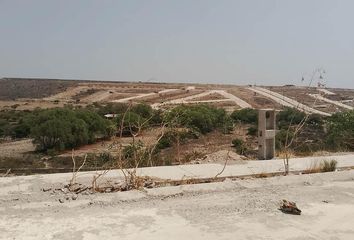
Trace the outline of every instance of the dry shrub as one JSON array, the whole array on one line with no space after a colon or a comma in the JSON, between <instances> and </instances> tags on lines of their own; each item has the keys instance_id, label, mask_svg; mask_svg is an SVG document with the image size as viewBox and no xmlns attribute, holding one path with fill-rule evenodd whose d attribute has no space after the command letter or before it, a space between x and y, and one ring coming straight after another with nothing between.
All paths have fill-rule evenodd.
<instances>
[{"instance_id":1,"label":"dry shrub","mask_svg":"<svg viewBox=\"0 0 354 240\"><path fill-rule=\"evenodd\" d=\"M319 162L318 161L315 161L311 162L310 166L303 172L307 174L313 173L317 173L321 172L321 166Z\"/></svg>"},{"instance_id":2,"label":"dry shrub","mask_svg":"<svg viewBox=\"0 0 354 240\"><path fill-rule=\"evenodd\" d=\"M285 157L291 158L295 157L295 154L293 150L291 149L287 149L289 150L281 150L277 152L278 158L282 159L287 158Z\"/></svg>"},{"instance_id":3,"label":"dry shrub","mask_svg":"<svg viewBox=\"0 0 354 240\"><path fill-rule=\"evenodd\" d=\"M307 169L303 172L308 174L311 173L329 172L335 171L337 166L337 161L332 159L333 160L322 160L321 162L317 161L312 162L308 169Z\"/></svg>"},{"instance_id":4,"label":"dry shrub","mask_svg":"<svg viewBox=\"0 0 354 240\"><path fill-rule=\"evenodd\" d=\"M323 160L321 164L321 172L332 172L336 170L337 165L337 161L333 159L331 160Z\"/></svg>"}]
</instances>

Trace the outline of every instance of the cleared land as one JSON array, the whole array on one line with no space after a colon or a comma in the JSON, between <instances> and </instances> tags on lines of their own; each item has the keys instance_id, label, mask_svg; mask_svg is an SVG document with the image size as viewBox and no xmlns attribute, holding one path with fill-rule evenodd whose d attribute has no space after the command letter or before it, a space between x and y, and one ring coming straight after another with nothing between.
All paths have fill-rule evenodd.
<instances>
[{"instance_id":1,"label":"cleared land","mask_svg":"<svg viewBox=\"0 0 354 240\"><path fill-rule=\"evenodd\" d=\"M322 89L303 87L288 86L278 87L265 87L265 88L241 86L216 84L191 84L128 82L73 81L69 80L41 79L27 79L5 78L0 80L0 109L7 109L30 110L37 108L46 108L61 107L67 104L78 105L84 106L96 102L106 103L111 102L130 102L135 103L144 102L151 105L155 108L168 108L177 104L189 104L206 103L225 108L229 111L240 108L273 108L280 109L284 106L295 106L302 110L326 115L345 110L354 106L354 90L346 89ZM330 101L318 98L314 102L314 98L308 94L321 94ZM345 104L348 108L340 104Z\"/></svg>"},{"instance_id":2,"label":"cleared land","mask_svg":"<svg viewBox=\"0 0 354 240\"><path fill-rule=\"evenodd\" d=\"M319 174L274 177L263 179L231 180L215 183L146 189L142 191L135 191L101 194L77 195L56 190L42 191L41 189L60 188L69 175L62 174L21 177L0 178L1 186L0 193L0 217L1 239L95 239L99 238L114 239L232 239L236 238L244 239L352 239L354 232L352 226L354 214L354 171L345 171ZM298 216L284 214L278 210L279 204L282 199L294 200L302 211L302 215Z\"/></svg>"}]
</instances>

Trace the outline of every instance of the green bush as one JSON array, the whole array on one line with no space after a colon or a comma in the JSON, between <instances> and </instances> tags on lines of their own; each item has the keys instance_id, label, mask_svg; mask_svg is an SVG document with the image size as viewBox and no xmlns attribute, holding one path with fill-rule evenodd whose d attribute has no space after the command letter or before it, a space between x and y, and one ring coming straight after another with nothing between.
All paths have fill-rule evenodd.
<instances>
[{"instance_id":1,"label":"green bush","mask_svg":"<svg viewBox=\"0 0 354 240\"><path fill-rule=\"evenodd\" d=\"M238 110L236 110L231 113L230 117L235 121L243 123L253 124L257 124L258 122L258 113L256 109L246 108Z\"/></svg>"},{"instance_id":2,"label":"green bush","mask_svg":"<svg viewBox=\"0 0 354 240\"><path fill-rule=\"evenodd\" d=\"M37 146L39 150L45 150L52 149L61 150L74 148L86 144L94 142L97 136L105 136L107 133L107 129L109 125L108 121L102 118L96 113L85 110L79 110L64 108L52 109L42 110L35 112L29 117L24 120L24 124L31 126L30 130L30 134Z\"/></svg>"},{"instance_id":3,"label":"green bush","mask_svg":"<svg viewBox=\"0 0 354 240\"><path fill-rule=\"evenodd\" d=\"M27 117L33 113L26 111L4 110L0 112L0 137L4 137L6 136L14 138L19 138L28 137L30 132L30 128L31 126L24 123L23 119Z\"/></svg>"},{"instance_id":4,"label":"green bush","mask_svg":"<svg viewBox=\"0 0 354 240\"><path fill-rule=\"evenodd\" d=\"M153 113L153 111L150 105L144 104L136 104L138 105L133 105L130 111L133 112L138 115L142 117L147 119L148 118L152 117Z\"/></svg>"},{"instance_id":5,"label":"green bush","mask_svg":"<svg viewBox=\"0 0 354 240\"><path fill-rule=\"evenodd\" d=\"M247 148L243 140L237 138L232 140L232 145L235 149L238 154L242 155L246 152Z\"/></svg>"},{"instance_id":6,"label":"green bush","mask_svg":"<svg viewBox=\"0 0 354 240\"><path fill-rule=\"evenodd\" d=\"M124 136L125 136L138 133L141 129L143 129L148 126L148 124L147 119L146 119L139 115L133 112L130 111L125 113L119 114L116 118L116 122L119 134L121 131Z\"/></svg>"},{"instance_id":7,"label":"green bush","mask_svg":"<svg viewBox=\"0 0 354 240\"><path fill-rule=\"evenodd\" d=\"M258 128L254 126L252 126L248 128L247 131L247 135L253 136L257 136Z\"/></svg>"},{"instance_id":8,"label":"green bush","mask_svg":"<svg viewBox=\"0 0 354 240\"><path fill-rule=\"evenodd\" d=\"M292 130L290 128L289 132L287 129L282 129L278 131L277 131L275 139L275 146L277 150L283 149L287 143L288 145L290 141L294 136L294 134Z\"/></svg>"},{"instance_id":9,"label":"green bush","mask_svg":"<svg viewBox=\"0 0 354 240\"><path fill-rule=\"evenodd\" d=\"M198 134L197 133L190 130L182 130L180 129L175 131L171 130L167 131L164 135L159 141L156 147L156 151L157 151L170 147L177 142L177 138L179 142L181 144L187 143L185 142L189 139L194 139L198 138Z\"/></svg>"},{"instance_id":10,"label":"green bush","mask_svg":"<svg viewBox=\"0 0 354 240\"><path fill-rule=\"evenodd\" d=\"M328 118L326 125L327 129L327 133L326 142L328 147L334 150L354 150L354 110L349 111L337 113Z\"/></svg>"},{"instance_id":11,"label":"green bush","mask_svg":"<svg viewBox=\"0 0 354 240\"><path fill-rule=\"evenodd\" d=\"M294 108L286 107L286 108L278 113L277 116L278 125L280 129L286 128L287 129L290 125L294 125L298 124L305 118L306 114Z\"/></svg>"},{"instance_id":12,"label":"green bush","mask_svg":"<svg viewBox=\"0 0 354 240\"><path fill-rule=\"evenodd\" d=\"M210 132L216 129L219 129L226 133L230 132L233 128L232 122L224 109L214 107L207 105L201 104L199 105L190 106L182 105L178 106L171 110L165 117L165 122L181 127L184 127L195 130L203 134Z\"/></svg>"},{"instance_id":13,"label":"green bush","mask_svg":"<svg viewBox=\"0 0 354 240\"><path fill-rule=\"evenodd\" d=\"M107 114L120 114L126 112L128 108L128 105L124 103L107 103L106 105L102 105L99 103L95 103L87 108L92 111L96 111L100 116L103 116Z\"/></svg>"}]
</instances>

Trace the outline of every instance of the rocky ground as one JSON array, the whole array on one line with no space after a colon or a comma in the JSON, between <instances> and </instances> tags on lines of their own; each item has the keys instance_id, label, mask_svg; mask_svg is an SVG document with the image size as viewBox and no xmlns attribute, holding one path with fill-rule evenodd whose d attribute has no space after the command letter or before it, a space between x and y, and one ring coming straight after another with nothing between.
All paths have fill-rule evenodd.
<instances>
[{"instance_id":1,"label":"rocky ground","mask_svg":"<svg viewBox=\"0 0 354 240\"><path fill-rule=\"evenodd\" d=\"M227 179L224 182L173 187L166 187L116 193L74 194L55 189L67 182L68 174L42 175L26 177L14 177L0 178L0 239L204 239L354 239L354 170L349 171L303 175L231 181ZM287 215L278 210L279 204L282 199L294 200L302 211L302 215Z\"/></svg>"}]
</instances>

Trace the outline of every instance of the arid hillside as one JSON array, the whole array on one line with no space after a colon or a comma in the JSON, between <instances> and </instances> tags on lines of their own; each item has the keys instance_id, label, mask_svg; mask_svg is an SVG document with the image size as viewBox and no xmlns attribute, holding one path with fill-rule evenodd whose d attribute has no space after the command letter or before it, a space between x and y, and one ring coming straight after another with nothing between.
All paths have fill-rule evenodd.
<instances>
[{"instance_id":1,"label":"arid hillside","mask_svg":"<svg viewBox=\"0 0 354 240\"><path fill-rule=\"evenodd\" d=\"M44 79L2 78L0 82L0 109L7 109L30 110L36 108L45 108L60 107L68 104L85 106L96 102L103 103L146 103L157 109L166 109L181 104L191 105L201 103L208 104L223 108L230 112L236 109L245 108L272 108L293 107L303 111L326 115L354 107L354 90L348 89L322 89L297 86L276 86L270 87L205 84L152 83L134 82L80 81L68 80Z\"/></svg>"},{"instance_id":2,"label":"arid hillside","mask_svg":"<svg viewBox=\"0 0 354 240\"><path fill-rule=\"evenodd\" d=\"M27 78L29 79L21 78L2 78L0 81L0 100L15 100L21 98L41 98L65 91L68 87L76 85L77 83L73 81L59 80L35 79Z\"/></svg>"}]
</instances>

